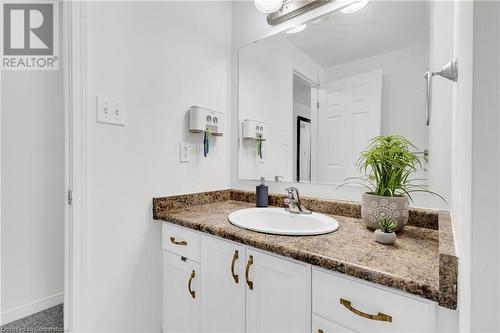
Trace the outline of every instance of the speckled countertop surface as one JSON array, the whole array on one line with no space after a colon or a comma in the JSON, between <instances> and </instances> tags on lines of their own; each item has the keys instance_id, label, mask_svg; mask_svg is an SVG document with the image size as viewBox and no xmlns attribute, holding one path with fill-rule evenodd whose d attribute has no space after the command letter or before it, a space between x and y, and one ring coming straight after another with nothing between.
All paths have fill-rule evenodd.
<instances>
[{"instance_id":1,"label":"speckled countertop surface","mask_svg":"<svg viewBox=\"0 0 500 333\"><path fill-rule=\"evenodd\" d=\"M399 234L394 246L382 245L374 241L373 232L366 228L360 219L352 216L356 216L356 204L347 202L315 199L309 198L307 207L314 210L314 201L318 200L318 208L323 205L322 209L315 209L337 219L340 225L337 231L329 234L316 236L283 236L264 234L243 229L230 224L227 217L232 211L256 206L251 201L251 192L226 190L199 194L153 199L153 211L155 219L171 222L192 229L197 230L312 264L386 286L402 290L437 302L444 307L456 309L457 259L454 252L453 239L449 214L430 211L443 226L437 225L437 229L426 227L408 226ZM334 211L344 216L328 214L333 204L341 208Z\"/></svg>"}]
</instances>

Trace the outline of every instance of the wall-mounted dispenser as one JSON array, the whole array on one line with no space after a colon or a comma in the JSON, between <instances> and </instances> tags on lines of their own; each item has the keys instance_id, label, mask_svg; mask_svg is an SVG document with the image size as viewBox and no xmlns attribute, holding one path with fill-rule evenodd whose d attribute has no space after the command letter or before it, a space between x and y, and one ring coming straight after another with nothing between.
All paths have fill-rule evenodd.
<instances>
[{"instance_id":1,"label":"wall-mounted dispenser","mask_svg":"<svg viewBox=\"0 0 500 333\"><path fill-rule=\"evenodd\" d=\"M203 147L205 157L208 155L210 147L210 140L212 136L223 136L224 114L220 112L197 106L191 106L189 110L189 128L190 132L195 133L203 133Z\"/></svg>"},{"instance_id":2,"label":"wall-mounted dispenser","mask_svg":"<svg viewBox=\"0 0 500 333\"><path fill-rule=\"evenodd\" d=\"M264 122L253 120L245 119L247 120L243 120L243 138L246 139L260 139L265 142L265 134L264 136L266 125Z\"/></svg>"},{"instance_id":3,"label":"wall-mounted dispenser","mask_svg":"<svg viewBox=\"0 0 500 333\"><path fill-rule=\"evenodd\" d=\"M220 112L197 106L191 106L189 110L190 114L190 125L189 130L193 133L202 133L209 129L211 135L218 136L222 136L224 132L224 114Z\"/></svg>"},{"instance_id":4,"label":"wall-mounted dispenser","mask_svg":"<svg viewBox=\"0 0 500 333\"><path fill-rule=\"evenodd\" d=\"M266 140L264 135L265 131L266 125L265 123L260 121L254 120L245 119L243 122L242 135L243 139L251 139L256 140L256 154L258 159L263 163L263 142Z\"/></svg>"}]
</instances>

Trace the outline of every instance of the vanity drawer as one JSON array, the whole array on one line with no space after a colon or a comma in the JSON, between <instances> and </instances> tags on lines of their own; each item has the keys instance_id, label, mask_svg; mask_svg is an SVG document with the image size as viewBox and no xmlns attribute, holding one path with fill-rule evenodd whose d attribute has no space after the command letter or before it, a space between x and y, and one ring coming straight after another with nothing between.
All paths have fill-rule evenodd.
<instances>
[{"instance_id":1,"label":"vanity drawer","mask_svg":"<svg viewBox=\"0 0 500 333\"><path fill-rule=\"evenodd\" d=\"M200 263L200 248L201 238L200 234L194 231L168 223L163 223L162 232L162 247L163 249L187 258Z\"/></svg>"},{"instance_id":2,"label":"vanity drawer","mask_svg":"<svg viewBox=\"0 0 500 333\"><path fill-rule=\"evenodd\" d=\"M342 326L335 323L329 321L316 315L312 315L312 333L354 333L354 331L352 331Z\"/></svg>"},{"instance_id":3,"label":"vanity drawer","mask_svg":"<svg viewBox=\"0 0 500 333\"><path fill-rule=\"evenodd\" d=\"M341 274L327 272L321 269L313 268L313 313L339 325L349 330L361 332L430 332L435 330L435 315L436 307L433 302L400 294L361 280L345 277Z\"/></svg>"}]
</instances>

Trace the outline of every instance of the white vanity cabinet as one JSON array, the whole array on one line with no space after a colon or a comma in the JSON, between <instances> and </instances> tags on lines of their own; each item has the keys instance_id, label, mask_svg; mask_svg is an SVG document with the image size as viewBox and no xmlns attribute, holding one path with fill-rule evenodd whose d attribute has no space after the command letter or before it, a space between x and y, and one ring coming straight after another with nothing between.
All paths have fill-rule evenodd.
<instances>
[{"instance_id":1,"label":"white vanity cabinet","mask_svg":"<svg viewBox=\"0 0 500 333\"><path fill-rule=\"evenodd\" d=\"M201 288L203 292L202 303L201 326L202 332L249 332L256 333L279 332L308 332L310 328L310 265L295 262L245 246L208 236L201 236L201 265L202 269Z\"/></svg>"},{"instance_id":2,"label":"white vanity cabinet","mask_svg":"<svg viewBox=\"0 0 500 333\"><path fill-rule=\"evenodd\" d=\"M324 333L335 332L434 332L436 328L436 303L425 299L395 291L364 281L331 271L326 270L313 266L312 275L312 309L314 316L314 332Z\"/></svg>"},{"instance_id":3,"label":"white vanity cabinet","mask_svg":"<svg viewBox=\"0 0 500 333\"><path fill-rule=\"evenodd\" d=\"M168 223L163 223L163 332L231 332L235 333L300 332L324 333L337 332L430 332L441 330L448 331L454 319L442 321L437 303L414 295L287 258Z\"/></svg>"},{"instance_id":4,"label":"white vanity cabinet","mask_svg":"<svg viewBox=\"0 0 500 333\"><path fill-rule=\"evenodd\" d=\"M244 274L245 266L245 246L207 236L201 236L201 251L202 273L201 287L203 291L201 324L202 332L210 332L214 333L227 332L245 332L245 295L246 287Z\"/></svg>"},{"instance_id":5,"label":"white vanity cabinet","mask_svg":"<svg viewBox=\"0 0 500 333\"><path fill-rule=\"evenodd\" d=\"M247 258L248 276L246 298L247 309L246 318L247 324L247 332L257 333L274 332L308 332L310 328L311 299L310 284L311 269L310 265L288 260L253 249L247 247Z\"/></svg>"},{"instance_id":6,"label":"white vanity cabinet","mask_svg":"<svg viewBox=\"0 0 500 333\"><path fill-rule=\"evenodd\" d=\"M187 258L171 253L167 251L163 251L163 322L164 332L200 332L200 315L201 305L200 300L201 296L200 289L200 265Z\"/></svg>"},{"instance_id":7,"label":"white vanity cabinet","mask_svg":"<svg viewBox=\"0 0 500 333\"><path fill-rule=\"evenodd\" d=\"M309 332L311 325L311 268L309 264L298 262L215 237L200 234L184 228L165 223L163 227L163 321L164 333L179 332L248 332L257 333L280 332ZM193 258L200 258L199 264L183 254L189 255Z\"/></svg>"}]
</instances>

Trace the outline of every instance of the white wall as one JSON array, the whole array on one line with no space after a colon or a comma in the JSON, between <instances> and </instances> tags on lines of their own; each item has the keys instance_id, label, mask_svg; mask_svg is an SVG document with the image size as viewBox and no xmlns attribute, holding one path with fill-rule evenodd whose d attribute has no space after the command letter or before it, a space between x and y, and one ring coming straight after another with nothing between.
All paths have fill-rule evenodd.
<instances>
[{"instance_id":1,"label":"white wall","mask_svg":"<svg viewBox=\"0 0 500 333\"><path fill-rule=\"evenodd\" d=\"M263 176L268 180L273 180L276 175L284 177L285 181L293 181L293 152L295 148L293 144L293 74L294 70L309 78L312 82L321 83L323 69L292 44L289 40L281 36L276 36L257 43L248 45L239 50L239 74L238 78L239 114L240 122L246 119L262 121L266 123L265 136L266 140L263 145L263 163L256 156L255 140L240 140L239 159L239 174L242 179L259 179Z\"/></svg>"},{"instance_id":2,"label":"white wall","mask_svg":"<svg viewBox=\"0 0 500 333\"><path fill-rule=\"evenodd\" d=\"M18 313L22 313L25 306L63 292L64 270L64 116L62 102L62 76L60 71L3 71L1 86L1 171L2 185L1 190L2 222L1 255L1 303L3 321L14 319Z\"/></svg>"},{"instance_id":3,"label":"white wall","mask_svg":"<svg viewBox=\"0 0 500 333\"><path fill-rule=\"evenodd\" d=\"M337 80L360 74L378 69L382 70L383 77L382 81L382 134L400 134L405 136L421 150L428 148L428 131L425 122L425 87L422 73L428 70L429 65L428 52L428 45L417 45L412 47L351 62L325 69L325 84L331 81Z\"/></svg>"},{"instance_id":4,"label":"white wall","mask_svg":"<svg viewBox=\"0 0 500 333\"><path fill-rule=\"evenodd\" d=\"M473 32L474 28L473 21L473 2L467 1L455 2L452 9L453 21L453 52L459 59L459 81L454 87L453 96L452 117L451 176L451 206L456 242L458 246L459 262L459 281L458 292L459 326L461 332L469 332L471 328L470 323L471 299L471 258L471 159L472 122L473 68ZM440 15L446 15L446 8L442 8ZM440 88L449 89L445 85ZM440 92L446 94L447 90Z\"/></svg>"},{"instance_id":5,"label":"white wall","mask_svg":"<svg viewBox=\"0 0 500 333\"><path fill-rule=\"evenodd\" d=\"M492 1L482 2L456 2L454 10L454 54L459 58L459 80L454 90L452 138L452 209L460 256L459 265L459 292L460 330L464 332L498 332L500 328L500 289L498 283L500 279L500 221L499 217L500 189L500 119L499 115L500 103L500 64L499 60L500 48L500 3Z\"/></svg>"},{"instance_id":6,"label":"white wall","mask_svg":"<svg viewBox=\"0 0 500 333\"><path fill-rule=\"evenodd\" d=\"M87 106L87 219L84 226L84 257L82 282L81 331L126 331L161 332L161 229L159 223L152 221L152 197L228 188L230 184L230 156L229 143L231 139L229 97L231 21L231 2L173 2L87 2ZM216 139L208 158L203 158L201 149L190 163L179 163L179 141L202 143L201 135L189 134L186 111L190 105L198 105L222 111L227 115L225 136ZM124 101L128 110L127 124L123 127L95 123L95 95L113 97Z\"/></svg>"}]
</instances>

